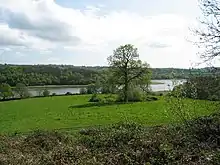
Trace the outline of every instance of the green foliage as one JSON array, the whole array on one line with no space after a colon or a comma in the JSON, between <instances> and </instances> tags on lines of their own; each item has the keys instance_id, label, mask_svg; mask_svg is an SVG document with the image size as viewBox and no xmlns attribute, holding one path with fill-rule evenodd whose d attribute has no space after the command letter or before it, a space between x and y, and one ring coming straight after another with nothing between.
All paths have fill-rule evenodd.
<instances>
[{"instance_id":1,"label":"green foliage","mask_svg":"<svg viewBox=\"0 0 220 165\"><path fill-rule=\"evenodd\" d=\"M21 83L25 84L29 86L55 85L87 85L95 82L93 78L95 74L96 75L101 75L104 70L104 72L110 68L106 67L79 67L68 65L0 65L0 83L6 83L12 86L16 86L17 83ZM152 72L151 79L170 79L174 78L179 79L186 79L190 77L190 75L212 75L210 68L196 69L186 69L164 68L153 68L148 70ZM216 69L219 70L219 68Z\"/></svg>"},{"instance_id":2,"label":"green foliage","mask_svg":"<svg viewBox=\"0 0 220 165\"><path fill-rule=\"evenodd\" d=\"M108 104L115 103L117 99L118 98L114 95L110 94L111 95L108 95L103 98L101 98L101 103Z\"/></svg>"},{"instance_id":3,"label":"green foliage","mask_svg":"<svg viewBox=\"0 0 220 165\"><path fill-rule=\"evenodd\" d=\"M87 94L87 89L85 88L80 88L80 94Z\"/></svg>"},{"instance_id":4,"label":"green foliage","mask_svg":"<svg viewBox=\"0 0 220 165\"><path fill-rule=\"evenodd\" d=\"M0 84L0 97L4 98L3 99L4 101L4 99L13 97L13 94L11 86L9 84L3 83L4 84Z\"/></svg>"},{"instance_id":5,"label":"green foliage","mask_svg":"<svg viewBox=\"0 0 220 165\"><path fill-rule=\"evenodd\" d=\"M117 84L116 84L114 79L116 78L113 75L113 74L110 69L108 69L103 71L98 75L100 76L97 76L98 83L100 88L100 92L103 94L114 94L116 93L118 89L117 88Z\"/></svg>"},{"instance_id":6,"label":"green foliage","mask_svg":"<svg viewBox=\"0 0 220 165\"><path fill-rule=\"evenodd\" d=\"M30 92L29 94L28 89L25 84L19 83L17 85L16 83L15 91L19 96L21 98L28 98L30 96Z\"/></svg>"},{"instance_id":7,"label":"green foliage","mask_svg":"<svg viewBox=\"0 0 220 165\"><path fill-rule=\"evenodd\" d=\"M219 143L220 137L220 119L219 114L215 114L189 121L192 127L185 127L185 125L171 125L148 127L132 122L121 122L104 127L94 127L83 129L78 133L71 134L66 132L59 132L55 131L47 132L39 131L21 136L16 136L12 137L8 136L0 136L1 155L0 164L31 164L35 165L42 164L76 164L83 165L88 164L92 165L103 164L109 165L113 164L118 165L164 165L179 164L183 165L196 164L204 164L213 165L220 164L220 157L219 151L220 147Z\"/></svg>"},{"instance_id":8,"label":"green foliage","mask_svg":"<svg viewBox=\"0 0 220 165\"><path fill-rule=\"evenodd\" d=\"M139 102L144 101L144 95L142 91L138 88L134 88L136 87L129 89L128 96L128 101L131 102ZM120 101L124 101L124 92L122 91L120 92L119 92L118 96L117 101L122 102Z\"/></svg>"},{"instance_id":9,"label":"green foliage","mask_svg":"<svg viewBox=\"0 0 220 165\"><path fill-rule=\"evenodd\" d=\"M187 82L174 88L173 93L175 96L175 93L179 93L182 97L192 98L195 99L210 100L215 101L220 100L220 77L208 76L201 76L199 77L192 77L187 80Z\"/></svg>"},{"instance_id":10,"label":"green foliage","mask_svg":"<svg viewBox=\"0 0 220 165\"><path fill-rule=\"evenodd\" d=\"M65 95L68 95L66 96L71 95L73 94L70 92L66 92Z\"/></svg>"},{"instance_id":11,"label":"green foliage","mask_svg":"<svg viewBox=\"0 0 220 165\"><path fill-rule=\"evenodd\" d=\"M45 88L43 91L43 96L46 97L50 96L50 91L49 90Z\"/></svg>"},{"instance_id":12,"label":"green foliage","mask_svg":"<svg viewBox=\"0 0 220 165\"><path fill-rule=\"evenodd\" d=\"M145 86L149 85L149 81L150 79L145 77L149 77L150 73L149 66L147 63L143 63L139 58L139 55L137 49L132 45L129 44L118 47L115 51L114 49L113 55L109 56L108 59L109 65L110 65L114 84L115 84L119 87L122 87L123 95L120 96L123 97L123 102L128 102L129 100L129 90L131 89L130 85L145 85Z\"/></svg>"},{"instance_id":13,"label":"green foliage","mask_svg":"<svg viewBox=\"0 0 220 165\"><path fill-rule=\"evenodd\" d=\"M12 86L16 86L16 84L20 83L25 84L29 86L55 85L85 85L89 84L93 82L92 77L93 75L97 73L96 69L91 69L84 67L80 67L60 65L0 65L0 83L7 83Z\"/></svg>"},{"instance_id":14,"label":"green foliage","mask_svg":"<svg viewBox=\"0 0 220 165\"><path fill-rule=\"evenodd\" d=\"M90 84L88 85L86 91L87 89L87 94L93 94L98 93L98 90L99 86L98 88L96 84Z\"/></svg>"},{"instance_id":15,"label":"green foliage","mask_svg":"<svg viewBox=\"0 0 220 165\"><path fill-rule=\"evenodd\" d=\"M90 97L89 102L100 102L101 100L98 96L97 94L93 94L91 98Z\"/></svg>"}]
</instances>

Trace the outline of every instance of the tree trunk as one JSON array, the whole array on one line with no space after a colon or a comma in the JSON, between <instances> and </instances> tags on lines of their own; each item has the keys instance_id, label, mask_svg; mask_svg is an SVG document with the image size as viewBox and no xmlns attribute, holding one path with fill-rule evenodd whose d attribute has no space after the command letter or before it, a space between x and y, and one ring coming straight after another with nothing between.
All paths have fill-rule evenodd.
<instances>
[{"instance_id":1,"label":"tree trunk","mask_svg":"<svg viewBox=\"0 0 220 165\"><path fill-rule=\"evenodd\" d=\"M127 104L128 100L128 84L126 82L124 90L124 102L126 102Z\"/></svg>"},{"instance_id":2,"label":"tree trunk","mask_svg":"<svg viewBox=\"0 0 220 165\"><path fill-rule=\"evenodd\" d=\"M127 71L125 74L125 81L124 94L124 102L126 102L127 104L128 100L128 80Z\"/></svg>"}]
</instances>

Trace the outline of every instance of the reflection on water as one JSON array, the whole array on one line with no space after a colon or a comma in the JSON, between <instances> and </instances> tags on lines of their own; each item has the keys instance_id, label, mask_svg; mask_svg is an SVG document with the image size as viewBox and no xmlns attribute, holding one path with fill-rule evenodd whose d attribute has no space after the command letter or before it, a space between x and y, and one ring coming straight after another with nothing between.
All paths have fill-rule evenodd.
<instances>
[{"instance_id":1,"label":"reflection on water","mask_svg":"<svg viewBox=\"0 0 220 165\"><path fill-rule=\"evenodd\" d=\"M151 87L152 91L156 91L154 92L161 91L165 91L172 90L174 86L175 86L184 82L186 81L184 80L176 80L174 81L170 80L152 80L152 82L162 83L160 84L152 84ZM58 87L60 88L52 87L47 87L47 88L50 92L50 94L56 93L58 95L62 95L67 93L68 92L75 94L80 92L80 88L72 87ZM29 87L29 92L30 92L32 96L38 96L41 92L43 88L35 88Z\"/></svg>"}]
</instances>

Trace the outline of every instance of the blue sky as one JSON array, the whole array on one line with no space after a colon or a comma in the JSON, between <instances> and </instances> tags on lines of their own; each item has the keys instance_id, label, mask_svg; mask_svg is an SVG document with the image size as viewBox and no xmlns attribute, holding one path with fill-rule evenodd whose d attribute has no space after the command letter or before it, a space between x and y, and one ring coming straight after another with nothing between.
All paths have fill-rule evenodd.
<instances>
[{"instance_id":1,"label":"blue sky","mask_svg":"<svg viewBox=\"0 0 220 165\"><path fill-rule=\"evenodd\" d=\"M199 15L198 0L106 0L23 0L18 2L18 0L0 0L0 63L35 64L61 64L84 65L107 65L107 57L112 54L114 49L123 44L129 43L135 45L138 49L142 60L147 62L153 67L179 67L186 68L190 67L199 60L196 54L199 50L186 40L191 38L189 28L196 24L196 19Z\"/></svg>"}]
</instances>

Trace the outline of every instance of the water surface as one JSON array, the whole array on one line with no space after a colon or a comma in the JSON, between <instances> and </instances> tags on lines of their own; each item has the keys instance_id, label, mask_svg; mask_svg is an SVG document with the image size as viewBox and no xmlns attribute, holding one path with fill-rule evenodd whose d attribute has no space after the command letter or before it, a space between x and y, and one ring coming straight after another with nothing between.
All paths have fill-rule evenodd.
<instances>
[{"instance_id":1,"label":"water surface","mask_svg":"<svg viewBox=\"0 0 220 165\"><path fill-rule=\"evenodd\" d=\"M39 96L39 94L43 92L41 91L45 88L47 88L50 92L50 94L56 93L58 95L62 95L67 93L68 92L75 94L81 93L80 92L81 87L67 86L48 86L46 87L29 87L29 92L30 92L32 96ZM184 80L174 80L176 81L170 80L152 80L152 82L156 82L159 84L153 84L150 86L152 91L156 92L161 91L165 91L172 90L174 86L175 86L184 82L186 81Z\"/></svg>"}]
</instances>

